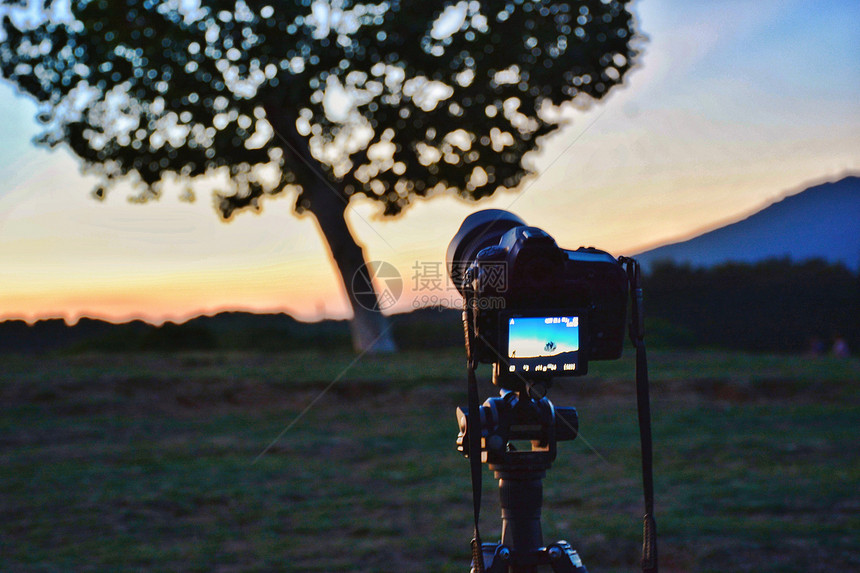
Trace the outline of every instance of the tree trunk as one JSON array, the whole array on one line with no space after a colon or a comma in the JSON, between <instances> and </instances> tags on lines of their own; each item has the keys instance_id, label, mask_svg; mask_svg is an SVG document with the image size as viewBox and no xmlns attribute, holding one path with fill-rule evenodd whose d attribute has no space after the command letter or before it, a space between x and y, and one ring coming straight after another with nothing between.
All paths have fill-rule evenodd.
<instances>
[{"instance_id":1,"label":"tree trunk","mask_svg":"<svg viewBox=\"0 0 860 573\"><path fill-rule=\"evenodd\" d=\"M348 295L353 314L351 329L354 349L358 352L372 352L376 353L391 352L396 350L389 328L387 319L380 311L380 304L362 248L354 239L345 218L346 205L333 189L319 181L303 187L310 201L308 209L314 216L340 274L341 280Z\"/></svg>"},{"instance_id":2,"label":"tree trunk","mask_svg":"<svg viewBox=\"0 0 860 573\"><path fill-rule=\"evenodd\" d=\"M348 201L337 185L329 181L318 162L310 153L306 139L297 132L295 124L296 118L291 110L283 110L278 103L266 102L265 107L268 119L281 143L285 144L284 155L292 155L298 160L290 162L303 189L302 199L304 207L313 214L337 268L353 312L351 327L353 346L357 352L387 353L397 351L386 318L380 311L380 304L362 248L355 240L345 218Z\"/></svg>"}]
</instances>

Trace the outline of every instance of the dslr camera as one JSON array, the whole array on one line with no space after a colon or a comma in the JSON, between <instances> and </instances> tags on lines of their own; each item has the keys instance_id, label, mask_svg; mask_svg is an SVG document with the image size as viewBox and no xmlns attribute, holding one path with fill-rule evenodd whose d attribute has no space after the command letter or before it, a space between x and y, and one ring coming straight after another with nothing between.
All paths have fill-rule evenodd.
<instances>
[{"instance_id":1,"label":"dslr camera","mask_svg":"<svg viewBox=\"0 0 860 573\"><path fill-rule=\"evenodd\" d=\"M551 236L539 228L530 226L511 212L493 209L477 212L467 217L449 245L446 256L449 275L465 301L464 316L472 361L493 364L493 383L515 392L534 382L548 383L553 378L585 375L590 360L613 360L621 356L626 323L628 292L628 276L621 262L605 251L589 247L572 250L560 248Z\"/></svg>"}]
</instances>

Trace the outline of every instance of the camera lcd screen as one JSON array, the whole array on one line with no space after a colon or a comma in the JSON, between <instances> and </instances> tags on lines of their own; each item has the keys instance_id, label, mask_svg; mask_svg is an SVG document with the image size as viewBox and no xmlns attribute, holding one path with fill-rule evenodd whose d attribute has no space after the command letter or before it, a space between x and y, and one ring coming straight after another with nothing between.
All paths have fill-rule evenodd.
<instances>
[{"instance_id":1,"label":"camera lcd screen","mask_svg":"<svg viewBox=\"0 0 860 573\"><path fill-rule=\"evenodd\" d=\"M551 376L569 376L583 373L577 371L579 357L581 330L580 317L575 315L555 316L548 315L534 316L519 316L511 315L504 318L507 323L507 346L508 372L526 375Z\"/></svg>"}]
</instances>

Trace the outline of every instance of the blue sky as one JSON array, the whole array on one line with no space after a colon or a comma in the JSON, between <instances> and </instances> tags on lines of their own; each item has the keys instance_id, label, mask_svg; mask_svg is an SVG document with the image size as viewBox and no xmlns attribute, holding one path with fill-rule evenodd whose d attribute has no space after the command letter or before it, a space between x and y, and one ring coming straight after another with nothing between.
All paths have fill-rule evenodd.
<instances>
[{"instance_id":1,"label":"blue sky","mask_svg":"<svg viewBox=\"0 0 860 573\"><path fill-rule=\"evenodd\" d=\"M509 327L508 351L509 357L526 358L540 356L553 356L560 353L577 351L579 347L579 333L577 317L521 317L509 319ZM551 341L555 346L547 350L546 346Z\"/></svg>"},{"instance_id":2,"label":"blue sky","mask_svg":"<svg viewBox=\"0 0 860 573\"><path fill-rule=\"evenodd\" d=\"M473 205L444 196L418 202L397 220L381 219L374 204L354 201L348 220L371 260L389 261L402 273L406 290L393 311L409 311L419 299L454 305L457 293L420 275L442 261L448 242L467 213L483 208L506 208L553 235L561 246L595 245L619 255L684 238L737 219L807 185L860 172L860 2L644 0L633 5L645 40L639 64L622 87L595 107L568 110L570 125L555 135L535 162L539 175L527 180L516 190ZM303 319L349 315L343 292L312 219L291 214L291 196L269 202L261 215L242 214L228 224L219 223L205 189L194 204L182 203L169 193L160 202L142 206L128 203L120 190L100 204L88 197L95 181L80 173L76 162L66 151L37 149L29 142L36 133L35 106L2 81L0 91L0 259L0 318L78 317L180 319L224 309L287 311Z\"/></svg>"}]
</instances>

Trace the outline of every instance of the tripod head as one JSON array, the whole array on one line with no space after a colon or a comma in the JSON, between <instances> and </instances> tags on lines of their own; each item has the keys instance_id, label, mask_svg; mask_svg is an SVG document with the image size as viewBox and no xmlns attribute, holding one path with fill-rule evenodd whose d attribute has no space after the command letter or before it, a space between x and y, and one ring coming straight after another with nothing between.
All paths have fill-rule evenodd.
<instances>
[{"instance_id":1,"label":"tripod head","mask_svg":"<svg viewBox=\"0 0 860 573\"><path fill-rule=\"evenodd\" d=\"M480 431L482 447L482 462L487 463L492 470L503 473L518 472L546 472L556 457L558 441L574 440L578 432L578 414L574 407L555 407L549 399L544 396L537 399L529 395L527 391L517 392L502 389L499 397L487 399L479 409L480 421L474 428L469 424L469 412L462 407L457 410L459 433L457 439L457 449L468 458L470 454L470 431ZM522 443L530 444L530 449L523 449Z\"/></svg>"}]
</instances>

